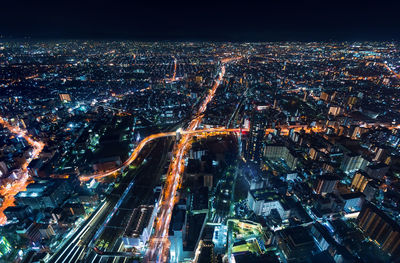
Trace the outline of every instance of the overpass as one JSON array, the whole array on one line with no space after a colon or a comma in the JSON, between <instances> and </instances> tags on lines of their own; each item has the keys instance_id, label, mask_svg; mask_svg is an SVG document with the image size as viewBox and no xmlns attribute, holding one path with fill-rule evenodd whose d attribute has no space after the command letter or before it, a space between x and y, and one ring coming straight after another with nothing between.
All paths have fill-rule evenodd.
<instances>
[{"instance_id":1,"label":"overpass","mask_svg":"<svg viewBox=\"0 0 400 263\"><path fill-rule=\"evenodd\" d=\"M89 175L84 175L80 176L80 181L87 181L91 179L98 179L106 177L111 175L125 168L131 164L135 160L136 160L139 154L146 145L152 141L161 138L177 136L178 134L183 135L200 136L205 137L221 135L225 135L233 133L237 133L242 132L248 130L242 129L237 129L215 128L211 128L209 129L205 129L185 131L181 130L176 132L170 132L153 134L143 139L137 146L129 157L120 167L107 171Z\"/></svg>"}]
</instances>

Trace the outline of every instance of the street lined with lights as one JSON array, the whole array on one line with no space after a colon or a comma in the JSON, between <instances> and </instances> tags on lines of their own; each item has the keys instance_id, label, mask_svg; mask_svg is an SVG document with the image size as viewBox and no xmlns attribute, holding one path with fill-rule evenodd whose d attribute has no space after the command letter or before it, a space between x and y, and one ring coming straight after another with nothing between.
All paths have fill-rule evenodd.
<instances>
[{"instance_id":1,"label":"street lined with lights","mask_svg":"<svg viewBox=\"0 0 400 263\"><path fill-rule=\"evenodd\" d=\"M22 165L16 174L16 179L8 182L3 183L0 188L0 194L4 199L2 204L0 208L0 225L4 225L6 223L7 219L3 212L7 207L14 206L14 196L18 194L20 191L24 191L29 183L31 182L31 177L28 172L28 167L30 163L33 159L37 158L44 147L44 143L42 142L33 140L27 133L25 130L23 130L17 126L13 126L0 116L0 123L3 127L7 128L10 132L26 140L29 145L33 148L32 152Z\"/></svg>"},{"instance_id":2,"label":"street lined with lights","mask_svg":"<svg viewBox=\"0 0 400 263\"><path fill-rule=\"evenodd\" d=\"M176 201L176 196L177 190L181 182L185 165L184 162L184 158L186 154L190 149L192 144L191 135L182 132L182 137L176 145L173 156L173 159L169 167L165 185L164 185L160 202L160 208L153 235L151 239L145 258L145 262L166 262L168 255L169 244L168 243L168 230L171 219L172 211L174 205ZM223 65L220 70L220 72L212 87L200 107L197 113L197 117L191 121L186 131L190 132L196 130L200 124L208 104L213 98L218 87L225 73L225 66Z\"/></svg>"}]
</instances>

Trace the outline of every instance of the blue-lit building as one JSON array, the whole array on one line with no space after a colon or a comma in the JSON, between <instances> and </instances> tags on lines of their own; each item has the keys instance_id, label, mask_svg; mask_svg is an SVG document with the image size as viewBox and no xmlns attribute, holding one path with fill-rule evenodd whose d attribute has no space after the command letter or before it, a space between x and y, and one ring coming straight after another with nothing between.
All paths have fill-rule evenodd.
<instances>
[{"instance_id":1,"label":"blue-lit building","mask_svg":"<svg viewBox=\"0 0 400 263\"><path fill-rule=\"evenodd\" d=\"M16 201L18 205L25 205L30 206L32 210L36 209L55 208L61 205L73 192L73 182L70 180L58 179L53 180L40 180L34 183L27 186L27 190L18 193L15 197Z\"/></svg>"}]
</instances>

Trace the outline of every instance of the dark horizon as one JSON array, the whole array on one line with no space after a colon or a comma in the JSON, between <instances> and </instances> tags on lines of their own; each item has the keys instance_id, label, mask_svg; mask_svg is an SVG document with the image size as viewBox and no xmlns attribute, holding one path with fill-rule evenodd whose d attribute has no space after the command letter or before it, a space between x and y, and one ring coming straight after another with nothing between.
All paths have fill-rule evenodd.
<instances>
[{"instance_id":1,"label":"dark horizon","mask_svg":"<svg viewBox=\"0 0 400 263\"><path fill-rule=\"evenodd\" d=\"M83 3L60 1L56 3L5 3L2 7L3 13L0 19L0 35L4 38L56 39L139 40L156 41L160 40L173 41L230 41L234 42L281 41L384 41L400 40L399 30L400 22L396 17L399 3L381 3L377 5L371 1L357 2L345 2L323 3L315 1L302 2L268 3L227 3L204 1L190 5L186 3L165 3L159 4L151 1L136 3L122 3L115 1L107 3L102 1Z\"/></svg>"}]
</instances>

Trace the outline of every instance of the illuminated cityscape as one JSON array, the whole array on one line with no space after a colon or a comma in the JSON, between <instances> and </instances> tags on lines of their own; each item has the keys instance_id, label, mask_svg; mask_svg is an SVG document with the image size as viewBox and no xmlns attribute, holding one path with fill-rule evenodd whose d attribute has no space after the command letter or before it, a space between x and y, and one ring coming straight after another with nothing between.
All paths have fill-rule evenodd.
<instances>
[{"instance_id":1,"label":"illuminated cityscape","mask_svg":"<svg viewBox=\"0 0 400 263\"><path fill-rule=\"evenodd\" d=\"M0 255L2 262L254 262L397 262L400 252L399 180L400 176L400 55L397 42L252 42L246 43L102 41L4 41L0 43L0 177L1 182L0 235Z\"/></svg>"},{"instance_id":2,"label":"illuminated cityscape","mask_svg":"<svg viewBox=\"0 0 400 263\"><path fill-rule=\"evenodd\" d=\"M2 1L0 9L0 263L400 263L400 38L399 1L223 1L102 1Z\"/></svg>"}]
</instances>

